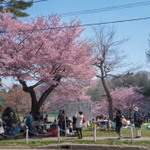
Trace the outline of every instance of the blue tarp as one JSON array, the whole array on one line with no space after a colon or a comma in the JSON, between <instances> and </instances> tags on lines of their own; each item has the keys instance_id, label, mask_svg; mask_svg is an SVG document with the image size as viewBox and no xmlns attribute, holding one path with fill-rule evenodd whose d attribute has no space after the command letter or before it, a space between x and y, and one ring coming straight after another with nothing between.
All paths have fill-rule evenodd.
<instances>
[{"instance_id":1,"label":"blue tarp","mask_svg":"<svg viewBox=\"0 0 150 150\"><path fill-rule=\"evenodd\" d=\"M12 130L5 131L5 134L16 134L20 133L20 130L22 129L18 128L17 129L10 131Z\"/></svg>"},{"instance_id":2,"label":"blue tarp","mask_svg":"<svg viewBox=\"0 0 150 150\"><path fill-rule=\"evenodd\" d=\"M150 125L145 128L150 129Z\"/></svg>"}]
</instances>

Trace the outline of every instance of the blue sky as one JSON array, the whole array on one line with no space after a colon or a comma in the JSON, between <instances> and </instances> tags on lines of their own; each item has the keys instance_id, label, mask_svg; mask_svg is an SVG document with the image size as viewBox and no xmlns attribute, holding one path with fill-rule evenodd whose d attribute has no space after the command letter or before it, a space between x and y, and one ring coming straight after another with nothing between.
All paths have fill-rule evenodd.
<instances>
[{"instance_id":1,"label":"blue sky","mask_svg":"<svg viewBox=\"0 0 150 150\"><path fill-rule=\"evenodd\" d=\"M33 18L39 16L47 16L52 13L56 13L59 14L79 11L96 9L109 7L114 6L127 4L140 2L144 2L147 0L125 0L127 1L119 0L75 0L47 0L49 1L45 1L36 3L30 8L26 10L30 15L31 16L27 18ZM145 69L150 71L150 69L148 69L148 65L146 63L146 49L148 49L148 39L150 31L150 26L149 28L150 20L146 20L142 21L128 22L112 24L106 25L110 27L114 26L117 32L121 36L127 38L129 38L129 40L124 46L124 50L125 52L128 56L130 61L132 61L135 63L141 63L144 65L143 70L145 70ZM82 23L83 24L91 23L106 22L120 20L136 18L146 17L150 16L150 5L146 5L148 6L142 6L123 9L107 11L108 12L102 12L86 14L70 16L62 16L63 21L68 21L73 18L75 18L79 19ZM93 32L92 27L85 27L85 30L82 36L86 38L90 38L93 36Z\"/></svg>"}]
</instances>

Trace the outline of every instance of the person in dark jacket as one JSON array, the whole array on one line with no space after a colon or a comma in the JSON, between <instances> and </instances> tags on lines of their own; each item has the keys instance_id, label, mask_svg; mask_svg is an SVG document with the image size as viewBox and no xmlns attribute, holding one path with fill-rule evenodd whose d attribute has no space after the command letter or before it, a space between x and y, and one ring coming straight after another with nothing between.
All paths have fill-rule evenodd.
<instances>
[{"instance_id":1,"label":"person in dark jacket","mask_svg":"<svg viewBox=\"0 0 150 150\"><path fill-rule=\"evenodd\" d=\"M134 122L136 133L136 138L140 138L141 136L141 128L140 130L141 126L141 123L142 125L140 114L137 107L135 107L134 110Z\"/></svg>"},{"instance_id":2,"label":"person in dark jacket","mask_svg":"<svg viewBox=\"0 0 150 150\"><path fill-rule=\"evenodd\" d=\"M26 120L26 124L28 127L29 131L32 131L33 129L33 124L32 126L33 122L33 119L32 112L30 112L27 117Z\"/></svg>"},{"instance_id":3,"label":"person in dark jacket","mask_svg":"<svg viewBox=\"0 0 150 150\"><path fill-rule=\"evenodd\" d=\"M76 123L76 119L77 120L75 116L72 117L73 123L73 130L76 131L76 125L75 127Z\"/></svg>"},{"instance_id":4,"label":"person in dark jacket","mask_svg":"<svg viewBox=\"0 0 150 150\"><path fill-rule=\"evenodd\" d=\"M60 127L61 133L60 131L61 135L65 135L66 130L65 132L66 129L65 124L65 111L64 110L60 110L60 112L57 119L59 127Z\"/></svg>"},{"instance_id":5,"label":"person in dark jacket","mask_svg":"<svg viewBox=\"0 0 150 150\"><path fill-rule=\"evenodd\" d=\"M115 112L116 110L116 116L115 120L116 124L115 130L116 132L119 136L118 140L119 139L123 138L122 137L121 132L122 123L121 120L122 119L122 115L120 110L116 109Z\"/></svg>"},{"instance_id":6,"label":"person in dark jacket","mask_svg":"<svg viewBox=\"0 0 150 150\"><path fill-rule=\"evenodd\" d=\"M14 128L14 123L15 125L14 118L14 114L15 113L11 112L7 114L5 118L2 119L4 119L6 132L7 133L9 134L13 132Z\"/></svg>"}]
</instances>

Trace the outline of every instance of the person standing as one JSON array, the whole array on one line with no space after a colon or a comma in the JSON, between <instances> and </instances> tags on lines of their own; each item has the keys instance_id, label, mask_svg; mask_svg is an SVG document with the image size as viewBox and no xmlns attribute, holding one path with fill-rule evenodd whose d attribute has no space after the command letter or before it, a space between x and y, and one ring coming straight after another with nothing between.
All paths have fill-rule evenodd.
<instances>
[{"instance_id":1,"label":"person standing","mask_svg":"<svg viewBox=\"0 0 150 150\"><path fill-rule=\"evenodd\" d=\"M74 116L72 117L73 123L73 131L76 131L76 117Z\"/></svg>"},{"instance_id":2,"label":"person standing","mask_svg":"<svg viewBox=\"0 0 150 150\"><path fill-rule=\"evenodd\" d=\"M77 111L75 115L76 119L76 126L75 124L77 133L78 136L78 139L82 139L83 136L82 135L83 119L84 115L83 117L83 112L79 111L78 113Z\"/></svg>"},{"instance_id":3,"label":"person standing","mask_svg":"<svg viewBox=\"0 0 150 150\"><path fill-rule=\"evenodd\" d=\"M122 125L121 118L122 120L122 115L120 110L116 109L115 112L116 110L116 116L115 120L116 124L115 130L116 132L119 136L118 140L119 139L122 139L121 130Z\"/></svg>"},{"instance_id":4,"label":"person standing","mask_svg":"<svg viewBox=\"0 0 150 150\"><path fill-rule=\"evenodd\" d=\"M136 132L136 138L140 138L141 136L141 125L142 123L140 118L140 114L137 107L135 107L134 110L134 124Z\"/></svg>"},{"instance_id":5,"label":"person standing","mask_svg":"<svg viewBox=\"0 0 150 150\"><path fill-rule=\"evenodd\" d=\"M66 128L65 125L66 127L65 123L66 125L65 120L65 111L64 110L60 110L60 112L57 119L59 127L60 127L61 132L60 133L61 135L65 135L65 134L66 130L65 132Z\"/></svg>"}]
</instances>

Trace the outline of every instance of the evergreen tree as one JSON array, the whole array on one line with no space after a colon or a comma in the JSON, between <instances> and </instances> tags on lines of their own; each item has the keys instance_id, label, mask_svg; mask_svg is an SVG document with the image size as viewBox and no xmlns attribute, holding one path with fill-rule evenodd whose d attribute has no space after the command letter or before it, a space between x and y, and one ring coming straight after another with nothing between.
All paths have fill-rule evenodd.
<instances>
[{"instance_id":1,"label":"evergreen tree","mask_svg":"<svg viewBox=\"0 0 150 150\"><path fill-rule=\"evenodd\" d=\"M29 14L22 11L23 10L27 9L27 8L32 6L33 5L33 1L31 0L27 2L28 1L20 0L0 0L0 12L10 12L14 14L14 17L24 17L29 16Z\"/></svg>"}]
</instances>

